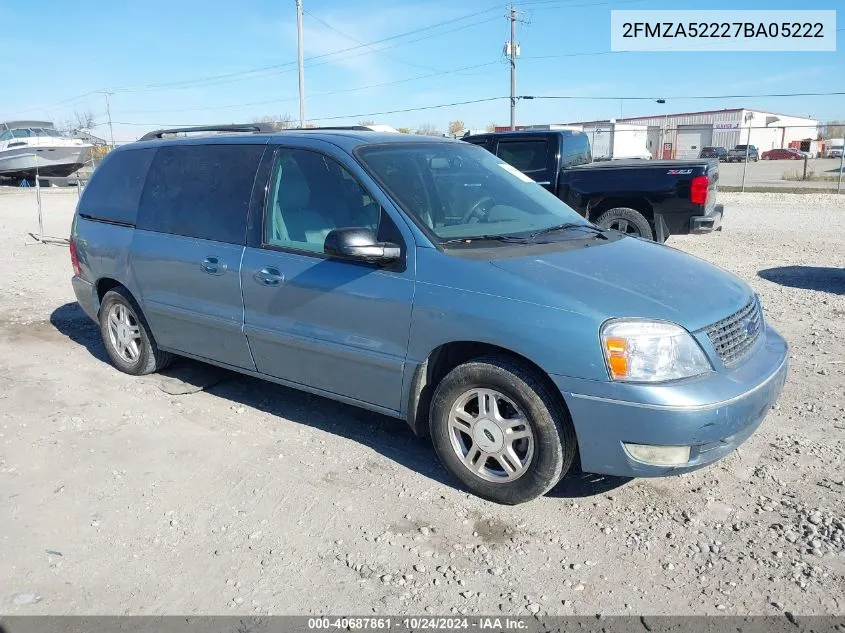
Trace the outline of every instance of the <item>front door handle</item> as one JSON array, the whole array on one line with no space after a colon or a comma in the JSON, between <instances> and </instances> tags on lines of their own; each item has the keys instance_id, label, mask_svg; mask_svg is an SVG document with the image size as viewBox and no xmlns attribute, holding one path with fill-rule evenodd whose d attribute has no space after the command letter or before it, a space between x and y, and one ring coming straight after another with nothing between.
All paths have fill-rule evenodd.
<instances>
[{"instance_id":1,"label":"front door handle","mask_svg":"<svg viewBox=\"0 0 845 633\"><path fill-rule=\"evenodd\" d=\"M253 278L260 284L268 286L279 286L284 280L284 276L277 268L271 267L265 267L255 272Z\"/></svg>"},{"instance_id":2,"label":"front door handle","mask_svg":"<svg viewBox=\"0 0 845 633\"><path fill-rule=\"evenodd\" d=\"M227 264L216 257L211 256L206 258L201 262L200 266L203 272L213 275L222 275L227 269Z\"/></svg>"}]
</instances>

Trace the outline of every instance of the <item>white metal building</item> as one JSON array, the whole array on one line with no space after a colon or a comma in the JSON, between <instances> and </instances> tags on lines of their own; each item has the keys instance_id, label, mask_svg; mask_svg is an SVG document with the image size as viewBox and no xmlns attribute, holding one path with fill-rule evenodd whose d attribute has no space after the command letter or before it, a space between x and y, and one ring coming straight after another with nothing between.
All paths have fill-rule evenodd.
<instances>
[{"instance_id":1,"label":"white metal building","mask_svg":"<svg viewBox=\"0 0 845 633\"><path fill-rule=\"evenodd\" d=\"M647 148L655 158L690 158L697 157L701 149L708 146L719 146L730 149L739 144L749 143L756 146L761 152L771 149L786 148L791 141L817 138L819 122L814 119L742 108L615 119L617 123L647 126ZM571 123L584 127L609 124L610 120Z\"/></svg>"}]
</instances>

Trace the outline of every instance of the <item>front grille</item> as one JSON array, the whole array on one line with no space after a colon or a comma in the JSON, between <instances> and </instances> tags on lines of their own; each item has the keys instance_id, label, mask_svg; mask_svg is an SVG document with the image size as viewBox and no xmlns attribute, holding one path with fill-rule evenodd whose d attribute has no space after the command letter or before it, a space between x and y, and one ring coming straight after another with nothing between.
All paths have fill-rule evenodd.
<instances>
[{"instance_id":1,"label":"front grille","mask_svg":"<svg viewBox=\"0 0 845 633\"><path fill-rule=\"evenodd\" d=\"M705 329L717 353L724 364L729 367L739 364L747 355L762 332L764 324L759 304L756 297L750 300L746 306L732 315L713 324Z\"/></svg>"}]
</instances>

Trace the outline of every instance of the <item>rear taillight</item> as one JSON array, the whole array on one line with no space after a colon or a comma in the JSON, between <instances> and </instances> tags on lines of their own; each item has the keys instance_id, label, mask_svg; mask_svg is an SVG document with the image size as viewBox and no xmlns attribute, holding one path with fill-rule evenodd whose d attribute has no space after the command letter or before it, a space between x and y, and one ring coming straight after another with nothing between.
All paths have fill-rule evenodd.
<instances>
[{"instance_id":1,"label":"rear taillight","mask_svg":"<svg viewBox=\"0 0 845 633\"><path fill-rule=\"evenodd\" d=\"M72 265L75 276L81 276L81 270L79 262L78 254L75 242L75 240L72 236L69 241L69 247Z\"/></svg>"},{"instance_id":2,"label":"rear taillight","mask_svg":"<svg viewBox=\"0 0 845 633\"><path fill-rule=\"evenodd\" d=\"M703 205L706 204L709 187L709 176L694 176L691 182L690 191L690 203Z\"/></svg>"}]
</instances>

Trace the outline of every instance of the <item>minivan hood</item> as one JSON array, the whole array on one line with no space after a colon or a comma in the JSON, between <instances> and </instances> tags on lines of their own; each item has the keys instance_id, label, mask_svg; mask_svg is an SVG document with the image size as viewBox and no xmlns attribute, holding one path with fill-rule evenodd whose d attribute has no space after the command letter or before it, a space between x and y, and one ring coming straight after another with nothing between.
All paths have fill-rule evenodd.
<instances>
[{"instance_id":1,"label":"minivan hood","mask_svg":"<svg viewBox=\"0 0 845 633\"><path fill-rule=\"evenodd\" d=\"M564 250L524 257L494 260L490 264L549 294L550 303L564 309L597 316L601 320L616 317L633 317L659 319L674 322L692 331L705 327L737 311L747 303L753 293L749 286L733 275L709 263L667 246L635 238L626 237L607 243L596 242L590 247Z\"/></svg>"}]
</instances>

